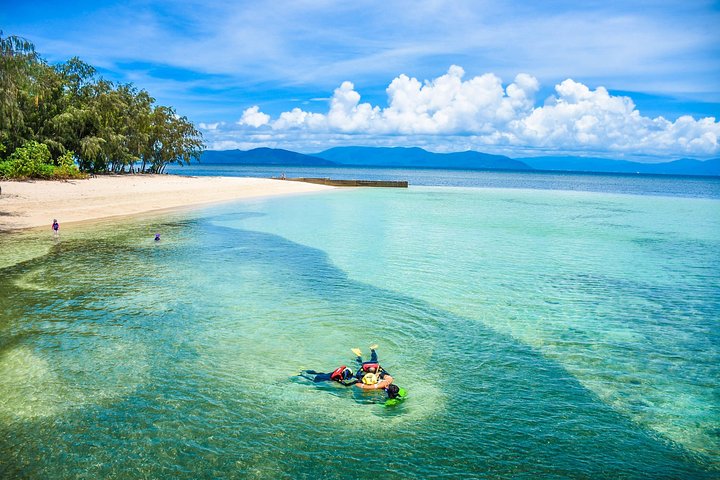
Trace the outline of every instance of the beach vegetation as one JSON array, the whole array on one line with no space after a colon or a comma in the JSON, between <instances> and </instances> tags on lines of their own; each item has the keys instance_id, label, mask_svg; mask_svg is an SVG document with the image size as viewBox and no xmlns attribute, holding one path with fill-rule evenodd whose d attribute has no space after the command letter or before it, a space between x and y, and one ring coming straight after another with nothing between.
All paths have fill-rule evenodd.
<instances>
[{"instance_id":1,"label":"beach vegetation","mask_svg":"<svg viewBox=\"0 0 720 480\"><path fill-rule=\"evenodd\" d=\"M78 174L115 173L163 173L168 164L186 164L199 159L204 147L202 135L186 117L180 115L171 107L158 105L149 93L130 84L117 84L98 77L96 68L75 57L56 65L50 65L38 55L31 41L15 36L4 36L0 30L0 160L0 175L5 178L73 178Z\"/></svg>"},{"instance_id":2,"label":"beach vegetation","mask_svg":"<svg viewBox=\"0 0 720 480\"><path fill-rule=\"evenodd\" d=\"M34 141L30 141L18 148L5 160L0 162L0 178L21 179L37 178L42 179L59 179L82 178L87 176L78 169L73 157L73 152L68 151L54 160L47 145Z\"/></svg>"}]
</instances>

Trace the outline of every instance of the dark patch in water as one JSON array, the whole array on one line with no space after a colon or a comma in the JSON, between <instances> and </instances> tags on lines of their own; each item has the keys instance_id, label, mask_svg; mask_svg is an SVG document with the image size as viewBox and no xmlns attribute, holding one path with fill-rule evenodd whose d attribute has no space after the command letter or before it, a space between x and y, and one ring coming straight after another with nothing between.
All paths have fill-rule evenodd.
<instances>
[{"instance_id":1,"label":"dark patch in water","mask_svg":"<svg viewBox=\"0 0 720 480\"><path fill-rule=\"evenodd\" d=\"M162 335L164 342L151 343L157 363L152 373L159 385L146 384L113 405L88 408L55 419L52 430L44 430L41 422L24 422L0 426L0 472L9 477L73 477L92 468L85 458L106 459L107 469L94 472L114 476L113 464L128 476L188 478L238 475L238 461L248 469L281 463L275 474L308 477L354 477L362 457L352 457L357 452L371 452L374 462L365 473L375 476L389 471L417 478L437 476L478 477L709 478L706 460L658 438L612 410L565 371L533 349L470 320L433 307L421 301L350 280L346 274L332 265L324 252L299 245L273 235L218 226L207 220L163 225L163 230L183 238L162 250L125 238L67 242L47 256L0 271L2 289L12 300L0 300L0 308L9 308L14 321L2 334L32 344L46 334L32 326L61 305L77 301L68 317L78 322L92 322L94 308L105 308L108 296L132 295L133 289L164 289L167 278L188 275L198 264L210 269L214 262L236 262L239 269L268 269L282 284L286 299L314 297L332 312L329 328L372 323L377 335L398 349L432 350L424 367L427 381L436 382L447 399L447 406L421 424L412 424L381 438L348 420L348 430L327 430L322 418L274 417L274 409L214 396L212 381L183 378L182 361L202 355L186 342L207 326L196 320L205 308L213 308L213 296L190 276L175 300L165 306L175 315L150 319L141 315L143 304L120 311L121 324ZM19 275L34 268L46 269L51 266L49 281L60 289L56 295L19 289L10 282ZM602 280L589 276L553 279L560 292L570 285L590 292ZM176 438L176 431L159 426L180 414L180 422L193 424L186 438ZM238 281L231 270L213 276L213 283ZM102 268L123 268L125 275L102 275ZM324 435L302 433L308 423ZM159 457L175 445L182 445L171 457ZM52 445L59 449L51 457L43 453ZM73 278L72 284L63 285L62 278Z\"/></svg>"}]
</instances>

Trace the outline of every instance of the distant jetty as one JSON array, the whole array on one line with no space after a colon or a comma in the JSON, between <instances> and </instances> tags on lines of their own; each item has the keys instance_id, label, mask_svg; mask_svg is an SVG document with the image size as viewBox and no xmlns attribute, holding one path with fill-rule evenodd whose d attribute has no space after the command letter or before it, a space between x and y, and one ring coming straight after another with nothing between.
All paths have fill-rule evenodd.
<instances>
[{"instance_id":1,"label":"distant jetty","mask_svg":"<svg viewBox=\"0 0 720 480\"><path fill-rule=\"evenodd\" d=\"M295 178L273 177L274 179L301 182L341 187L380 187L403 188L408 188L408 181L396 181L374 180L348 180L338 179L302 177Z\"/></svg>"}]
</instances>

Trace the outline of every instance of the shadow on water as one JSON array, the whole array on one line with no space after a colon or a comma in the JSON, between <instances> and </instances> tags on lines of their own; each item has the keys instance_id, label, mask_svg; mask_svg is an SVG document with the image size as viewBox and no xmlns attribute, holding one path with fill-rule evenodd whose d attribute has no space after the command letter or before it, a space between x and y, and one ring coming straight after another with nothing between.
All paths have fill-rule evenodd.
<instances>
[{"instance_id":1,"label":"shadow on water","mask_svg":"<svg viewBox=\"0 0 720 480\"><path fill-rule=\"evenodd\" d=\"M0 310L6 313L0 327L0 392L6 400L0 410L0 473L4 478L137 477L165 478L256 477L268 478L369 477L390 472L412 478L474 477L712 478L717 472L708 459L689 452L632 423L584 388L565 370L528 347L467 318L437 309L416 299L354 281L330 263L325 253L272 235L216 225L220 217L162 224L163 242L156 246L145 236L146 225L125 227L121 233L63 242L49 254L0 271ZM348 347L380 338L381 361L411 395L401 409L387 410L361 392L327 385L317 387L291 376L302 368L333 369L338 361L352 362Z\"/></svg>"}]
</instances>

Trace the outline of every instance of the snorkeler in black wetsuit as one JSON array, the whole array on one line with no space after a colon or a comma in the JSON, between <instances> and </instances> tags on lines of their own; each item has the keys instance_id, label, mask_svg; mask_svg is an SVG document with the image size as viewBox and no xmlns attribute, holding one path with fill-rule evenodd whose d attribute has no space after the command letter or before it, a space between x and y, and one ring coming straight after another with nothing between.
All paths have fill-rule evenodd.
<instances>
[{"instance_id":1,"label":"snorkeler in black wetsuit","mask_svg":"<svg viewBox=\"0 0 720 480\"><path fill-rule=\"evenodd\" d=\"M330 381L334 381L346 386L351 386L359 381L353 378L353 373L351 369L343 365L337 368L332 372L329 373L317 372L313 370L304 370L300 372L300 376L311 380L315 383Z\"/></svg>"}]
</instances>

